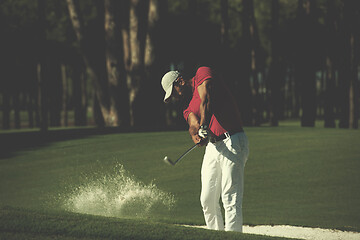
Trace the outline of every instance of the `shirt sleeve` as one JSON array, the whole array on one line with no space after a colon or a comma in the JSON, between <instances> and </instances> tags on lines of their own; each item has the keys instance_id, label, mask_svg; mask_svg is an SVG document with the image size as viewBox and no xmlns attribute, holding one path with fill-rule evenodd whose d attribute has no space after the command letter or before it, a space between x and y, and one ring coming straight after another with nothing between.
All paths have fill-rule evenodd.
<instances>
[{"instance_id":1,"label":"shirt sleeve","mask_svg":"<svg viewBox=\"0 0 360 240\"><path fill-rule=\"evenodd\" d=\"M194 81L194 91L196 91L197 91L197 87L202 84L205 80L211 79L213 77L213 73L210 67L199 67L197 71L193 81ZM186 121L188 120L188 116L189 116L191 112L197 114L199 105L200 104L200 100L199 96L197 92L196 93L194 92L193 95L191 102L190 102L188 107L183 111L183 116Z\"/></svg>"},{"instance_id":2,"label":"shirt sleeve","mask_svg":"<svg viewBox=\"0 0 360 240\"><path fill-rule=\"evenodd\" d=\"M197 71L195 77L195 88L196 88L204 82L204 81L209 79L213 77L213 74L211 68L207 67L200 67Z\"/></svg>"},{"instance_id":3,"label":"shirt sleeve","mask_svg":"<svg viewBox=\"0 0 360 240\"><path fill-rule=\"evenodd\" d=\"M188 120L188 116L190 115L191 111L189 107L183 111L183 116L186 121Z\"/></svg>"}]
</instances>

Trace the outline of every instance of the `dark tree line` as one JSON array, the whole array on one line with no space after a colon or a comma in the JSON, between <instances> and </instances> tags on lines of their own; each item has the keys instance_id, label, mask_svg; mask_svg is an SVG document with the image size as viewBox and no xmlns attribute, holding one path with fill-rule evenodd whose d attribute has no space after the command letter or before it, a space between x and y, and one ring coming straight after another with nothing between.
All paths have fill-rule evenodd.
<instances>
[{"instance_id":1,"label":"dark tree line","mask_svg":"<svg viewBox=\"0 0 360 240\"><path fill-rule=\"evenodd\" d=\"M324 127L335 127L350 128L358 128L359 112L359 68L360 2L356 0L299 0L295 1L267 0L220 0L216 1L204 0L61 0L48 1L3 0L0 4L1 55L0 60L0 101L2 129L20 128L22 123L27 127L38 127L44 131L50 126L86 125L132 127L159 129L167 126L184 124L177 104L173 102L165 106L162 102L163 94L160 84L161 76L171 68L181 69L186 77L191 77L199 65L210 65L219 71L236 96L245 124L249 126L259 126L265 122L277 127L280 120L288 118L300 118L302 126L313 127L316 119L324 119Z\"/></svg>"}]
</instances>

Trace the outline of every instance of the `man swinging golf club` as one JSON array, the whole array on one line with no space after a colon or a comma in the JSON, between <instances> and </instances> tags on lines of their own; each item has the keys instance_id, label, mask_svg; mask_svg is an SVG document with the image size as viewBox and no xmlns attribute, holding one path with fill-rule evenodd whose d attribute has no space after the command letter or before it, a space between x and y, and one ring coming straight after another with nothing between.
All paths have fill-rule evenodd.
<instances>
[{"instance_id":1,"label":"man swinging golf club","mask_svg":"<svg viewBox=\"0 0 360 240\"><path fill-rule=\"evenodd\" d=\"M236 103L232 95L220 77L210 67L200 67L193 78L186 81L178 71L169 71L163 77L161 82L164 90L166 92L164 102L168 102L172 98L183 100L190 96L188 101L182 101L184 106L183 115L189 126L189 132L195 144L202 146L206 145L206 149L202 164L201 175L202 188L200 198L206 224L208 229L218 230L235 231L242 232L242 205L244 181L244 168L249 154L248 141L242 127L242 123L241 116ZM225 225L222 215L219 201L220 195L225 211Z\"/></svg>"}]
</instances>

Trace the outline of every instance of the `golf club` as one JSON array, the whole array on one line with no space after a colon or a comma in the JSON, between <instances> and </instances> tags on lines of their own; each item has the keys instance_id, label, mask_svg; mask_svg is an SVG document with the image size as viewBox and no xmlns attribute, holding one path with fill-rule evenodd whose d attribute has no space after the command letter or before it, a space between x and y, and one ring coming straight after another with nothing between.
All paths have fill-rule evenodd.
<instances>
[{"instance_id":1,"label":"golf club","mask_svg":"<svg viewBox=\"0 0 360 240\"><path fill-rule=\"evenodd\" d=\"M163 160L168 164L173 166L178 162L190 152L195 148L196 148L198 144L196 144L193 146L180 156L177 160L173 162L170 158L167 157L169 156L165 156Z\"/></svg>"}]
</instances>

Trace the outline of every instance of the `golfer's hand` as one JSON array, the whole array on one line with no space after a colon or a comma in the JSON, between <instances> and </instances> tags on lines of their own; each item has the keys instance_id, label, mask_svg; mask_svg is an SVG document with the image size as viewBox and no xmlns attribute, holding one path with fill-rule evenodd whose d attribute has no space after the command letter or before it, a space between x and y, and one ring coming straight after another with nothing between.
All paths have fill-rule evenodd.
<instances>
[{"instance_id":1,"label":"golfer's hand","mask_svg":"<svg viewBox=\"0 0 360 240\"><path fill-rule=\"evenodd\" d=\"M193 134L195 135L191 135L193 142L199 146L203 146L206 145L207 141L207 139L204 139L198 136L200 135L197 134Z\"/></svg>"},{"instance_id":2,"label":"golfer's hand","mask_svg":"<svg viewBox=\"0 0 360 240\"><path fill-rule=\"evenodd\" d=\"M204 139L208 138L209 134L209 129L208 131L207 127L202 125L199 129L198 132L198 136L203 139Z\"/></svg>"},{"instance_id":3,"label":"golfer's hand","mask_svg":"<svg viewBox=\"0 0 360 240\"><path fill-rule=\"evenodd\" d=\"M201 138L196 134L192 135L191 134L192 139L195 144L197 144L201 142L202 138Z\"/></svg>"}]
</instances>

